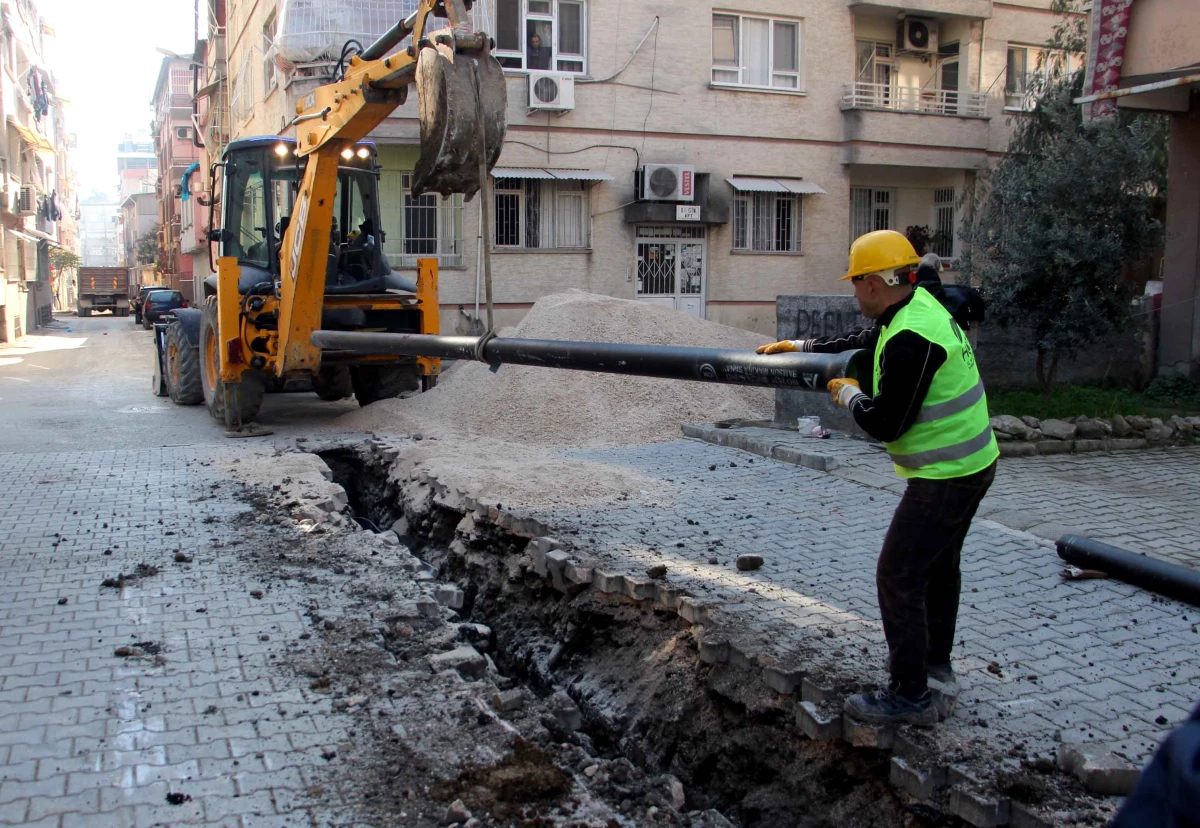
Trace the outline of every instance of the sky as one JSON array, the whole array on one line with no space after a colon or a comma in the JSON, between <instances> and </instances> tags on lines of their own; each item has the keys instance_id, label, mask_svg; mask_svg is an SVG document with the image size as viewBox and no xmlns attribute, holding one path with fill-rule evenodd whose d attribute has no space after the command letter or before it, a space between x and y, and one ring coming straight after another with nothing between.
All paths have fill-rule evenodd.
<instances>
[{"instance_id":1,"label":"sky","mask_svg":"<svg viewBox=\"0 0 1200 828\"><path fill-rule=\"evenodd\" d=\"M194 48L195 0L33 0L56 37L45 39L48 65L58 84L58 94L71 102L66 110L67 130L78 135L78 149L73 153L80 198L96 189L117 196L116 147L126 133L148 135L153 114L150 101L164 55L156 47L187 56Z\"/></svg>"}]
</instances>

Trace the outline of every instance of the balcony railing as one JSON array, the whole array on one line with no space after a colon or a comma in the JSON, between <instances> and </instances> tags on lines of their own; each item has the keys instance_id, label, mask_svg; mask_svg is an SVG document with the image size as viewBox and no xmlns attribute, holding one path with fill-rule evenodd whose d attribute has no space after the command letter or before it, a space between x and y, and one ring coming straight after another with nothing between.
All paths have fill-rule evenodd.
<instances>
[{"instance_id":1,"label":"balcony railing","mask_svg":"<svg viewBox=\"0 0 1200 828\"><path fill-rule=\"evenodd\" d=\"M880 110L938 115L981 118L986 117L987 94L979 92L962 92L863 82L845 83L841 106L843 110L854 109Z\"/></svg>"}]
</instances>

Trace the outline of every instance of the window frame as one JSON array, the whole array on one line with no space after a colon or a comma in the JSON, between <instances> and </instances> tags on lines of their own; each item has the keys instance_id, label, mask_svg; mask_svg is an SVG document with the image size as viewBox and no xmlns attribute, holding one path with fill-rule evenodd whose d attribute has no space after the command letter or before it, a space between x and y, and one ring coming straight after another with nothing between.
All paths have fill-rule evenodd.
<instances>
[{"instance_id":1,"label":"window frame","mask_svg":"<svg viewBox=\"0 0 1200 828\"><path fill-rule=\"evenodd\" d=\"M949 252L943 254L939 249L933 250L940 258L946 260L954 258L955 240L956 204L956 195L954 186L945 188L935 188L933 192L932 217L932 226L934 233L930 244L936 247L936 240L941 233L943 224L940 218L944 215L948 215L948 238Z\"/></svg>"},{"instance_id":2,"label":"window frame","mask_svg":"<svg viewBox=\"0 0 1200 828\"><path fill-rule=\"evenodd\" d=\"M463 196L458 194L445 198L433 193L425 193L420 199L431 198L435 200L432 206L435 210L436 236L432 239L436 251L432 253L408 253L407 248L410 243L429 242L430 238L410 236L409 211L415 209L429 209L430 205L410 204L412 179L415 173L411 170L400 170L401 201L399 207L400 220L398 245L401 253L390 253L385 250L385 256L393 268L405 270L415 269L419 258L437 258L440 267L464 267L464 216Z\"/></svg>"},{"instance_id":3,"label":"window frame","mask_svg":"<svg viewBox=\"0 0 1200 828\"><path fill-rule=\"evenodd\" d=\"M494 251L515 252L547 251L552 252L578 252L591 250L591 229L590 198L591 182L578 179L513 178L498 178L494 189L492 225L489 241ZM528 216L531 183L543 190L536 196L539 200L547 198L546 189L550 191L549 205L540 209L550 209L553 223L552 231L553 239L549 245L541 238L536 246L529 246ZM517 244L498 244L500 210L499 201L500 197L513 197L516 201L516 232ZM562 204L567 200L578 201L579 224L576 228L583 245L565 245L560 242L564 234L564 216ZM520 182L520 186L516 188L500 182ZM579 185L578 189L567 189L572 184ZM543 188L543 184L550 184L550 188Z\"/></svg>"},{"instance_id":4,"label":"window frame","mask_svg":"<svg viewBox=\"0 0 1200 828\"><path fill-rule=\"evenodd\" d=\"M804 17L795 18L745 13L720 9L712 9L710 22L710 86L714 88L739 89L788 94L807 94L804 66ZM768 40L767 50L769 62L768 73L770 80L768 85L750 83L745 80L749 67L745 65L745 27L743 23L747 20L767 22ZM736 66L717 63L713 34L717 18L731 18L735 20L734 41ZM795 26L794 49L795 69L779 69L775 67L776 51L776 33L778 24ZM775 85L777 75L795 78L795 86ZM733 71L739 76L737 82L716 79L719 72L727 75Z\"/></svg>"},{"instance_id":5,"label":"window frame","mask_svg":"<svg viewBox=\"0 0 1200 828\"><path fill-rule=\"evenodd\" d=\"M1053 49L1040 46L1009 42L1007 46L1004 91L1004 110L1011 112L1029 112L1036 106L1037 98L1032 92L1033 80L1039 79L1042 84L1048 81L1052 74L1051 58L1057 58L1061 61L1056 71L1068 74L1080 68L1080 58L1065 49ZM1011 91L1009 71L1011 64L1009 54L1016 51L1024 53L1024 63L1023 88L1019 93ZM1020 102L1012 101L1019 95ZM1039 60L1043 62L1042 67L1038 67Z\"/></svg>"},{"instance_id":6,"label":"window frame","mask_svg":"<svg viewBox=\"0 0 1200 828\"><path fill-rule=\"evenodd\" d=\"M276 14L273 10L264 23L261 32L261 43L263 62L264 98L269 96L279 85L278 76L273 57L274 41L277 29L277 19Z\"/></svg>"},{"instance_id":7,"label":"window frame","mask_svg":"<svg viewBox=\"0 0 1200 828\"><path fill-rule=\"evenodd\" d=\"M589 0L495 0L496 20L500 18L500 3L512 2L518 5L518 24L522 45L518 50L501 48L497 32L497 46L492 52L507 73L550 72L578 77L587 76L589 70L588 53L589 17ZM549 23L551 27L549 69L531 69L528 65L528 55L525 48L529 37L528 29L531 21L535 23ZM579 7L581 53L560 52L562 16L560 10L563 4ZM550 12L530 11L531 3L550 3ZM560 63L579 63L580 69L562 69ZM519 61L520 65L510 65L514 61Z\"/></svg>"},{"instance_id":8,"label":"window frame","mask_svg":"<svg viewBox=\"0 0 1200 828\"><path fill-rule=\"evenodd\" d=\"M739 254L782 255L800 255L804 254L803 235L804 198L802 194L740 190L734 189L731 252ZM790 221L792 238L791 247L779 248L780 233L779 206L782 201L793 205ZM768 201L770 205L768 211L769 247L764 248L755 246L761 239L759 230L760 210Z\"/></svg>"},{"instance_id":9,"label":"window frame","mask_svg":"<svg viewBox=\"0 0 1200 828\"><path fill-rule=\"evenodd\" d=\"M895 221L897 213L897 188L866 186L850 186L850 213L849 217L850 243L863 234L880 229L895 229ZM870 193L868 209L868 222L871 226L860 232L856 230L855 203L855 191ZM877 227L877 211L882 209L887 211L887 227ZM881 193L887 193L887 202L881 202L878 198Z\"/></svg>"}]
</instances>

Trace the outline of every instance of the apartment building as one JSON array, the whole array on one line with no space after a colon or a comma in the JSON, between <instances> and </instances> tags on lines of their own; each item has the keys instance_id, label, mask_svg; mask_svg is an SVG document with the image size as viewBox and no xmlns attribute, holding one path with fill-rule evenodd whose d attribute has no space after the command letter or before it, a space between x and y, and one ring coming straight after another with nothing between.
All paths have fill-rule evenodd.
<instances>
[{"instance_id":1,"label":"apartment building","mask_svg":"<svg viewBox=\"0 0 1200 828\"><path fill-rule=\"evenodd\" d=\"M164 57L151 101L155 111L152 136L157 162L157 179L155 191L159 200L159 231L163 283L184 292L185 296L193 297L195 237L191 225L187 234L183 233L184 209L191 197L184 199L184 187L191 185L191 178L199 168L199 149L194 138L193 113L193 76L192 61L189 57Z\"/></svg>"},{"instance_id":2,"label":"apartment building","mask_svg":"<svg viewBox=\"0 0 1200 828\"><path fill-rule=\"evenodd\" d=\"M143 132L135 138L133 134L126 134L117 147L117 163L119 198L121 203L134 194L149 192L154 192L158 174L155 147L153 140Z\"/></svg>"},{"instance_id":3,"label":"apartment building","mask_svg":"<svg viewBox=\"0 0 1200 828\"><path fill-rule=\"evenodd\" d=\"M5 0L0 3L0 65L0 121L5 129L0 145L0 229L3 235L2 284L0 291L0 342L12 341L51 321L54 297L49 260L50 246L60 244L60 224L64 218L74 219L66 199L74 197L66 158L70 145L53 74L45 58L45 41L54 34L31 0ZM68 238L75 233L71 223Z\"/></svg>"},{"instance_id":4,"label":"apartment building","mask_svg":"<svg viewBox=\"0 0 1200 828\"><path fill-rule=\"evenodd\" d=\"M371 135L379 145L385 248L395 269L412 271L419 256L439 258L444 330L459 328L476 303L480 236L491 246L498 323L513 324L543 294L574 288L663 305L722 323L774 334L776 294L839 292L850 239L870 229L928 227L932 247L951 267L960 251L956 234L962 197L973 185L977 172L1006 147L1013 119L1028 107L1028 82L1056 19L1047 0L910 0L906 3L816 0L744 0L698 5L690 0L635 4L609 0L481 0L472 13L474 27L492 33L508 82L508 137L494 176L493 226L480 230L478 203L409 194L410 175L418 156L415 94ZM304 54L290 38L288 11L270 0L227 0L228 27L221 30L227 79L229 136L287 133L297 102L322 81L348 33L304 31ZM374 3L343 0L339 28L354 30L365 44L416 6L414 0ZM367 20L367 6L392 9L386 25Z\"/></svg>"}]
</instances>

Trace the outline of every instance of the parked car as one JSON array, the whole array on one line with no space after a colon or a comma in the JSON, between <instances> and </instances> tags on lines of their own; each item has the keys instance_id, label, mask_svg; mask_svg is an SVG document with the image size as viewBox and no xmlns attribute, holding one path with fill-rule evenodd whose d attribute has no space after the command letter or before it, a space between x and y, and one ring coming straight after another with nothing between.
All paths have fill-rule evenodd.
<instances>
[{"instance_id":1,"label":"parked car","mask_svg":"<svg viewBox=\"0 0 1200 828\"><path fill-rule=\"evenodd\" d=\"M130 304L135 316L135 324L142 324L141 311L145 301L146 294L151 291L162 290L170 290L170 287L155 285L143 285L138 288L137 294L131 299Z\"/></svg>"},{"instance_id":2,"label":"parked car","mask_svg":"<svg viewBox=\"0 0 1200 828\"><path fill-rule=\"evenodd\" d=\"M141 311L142 323L143 328L150 329L153 323L160 320L175 309L188 307L188 303L180 291L167 289L151 290L146 294Z\"/></svg>"}]
</instances>

